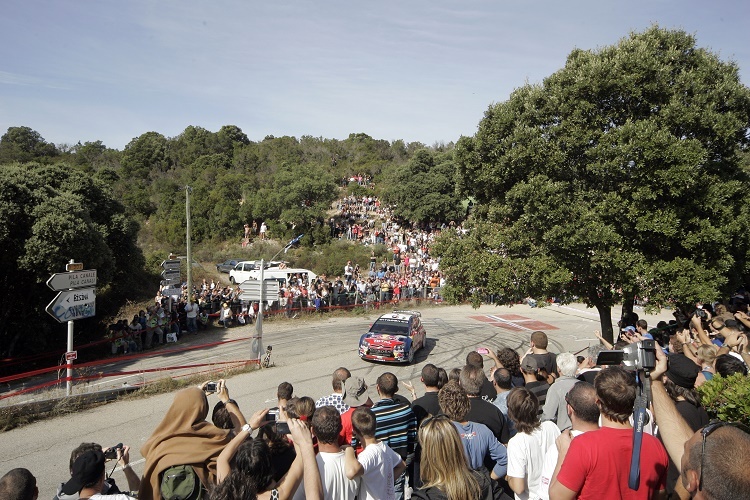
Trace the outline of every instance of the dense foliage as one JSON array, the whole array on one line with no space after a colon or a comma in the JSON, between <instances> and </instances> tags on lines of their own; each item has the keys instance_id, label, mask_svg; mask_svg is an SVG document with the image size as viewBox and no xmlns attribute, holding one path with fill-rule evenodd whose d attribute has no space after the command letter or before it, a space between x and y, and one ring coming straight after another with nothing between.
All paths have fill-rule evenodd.
<instances>
[{"instance_id":1,"label":"dense foliage","mask_svg":"<svg viewBox=\"0 0 750 500\"><path fill-rule=\"evenodd\" d=\"M698 391L702 404L712 418L717 418L726 422L741 422L746 425L750 426L750 378L740 373L736 373L727 377L716 376L699 387Z\"/></svg>"},{"instance_id":2,"label":"dense foliage","mask_svg":"<svg viewBox=\"0 0 750 500\"><path fill-rule=\"evenodd\" d=\"M642 34L633 34L612 46L593 51L575 50L570 54L565 67L544 80L542 85L527 84L514 92L508 101L490 106L474 137L461 137L455 152L460 190L477 198L476 218L468 236L444 240L439 248L450 283L447 296L478 301L491 294L500 302L511 302L531 296L582 300L599 310L603 331L612 340L610 308L619 301L639 296L653 306L716 299L744 280L748 271L748 215L747 174L740 164L738 151L747 145L747 131L750 124L750 92L740 81L737 66L695 46L695 39L686 33L653 27Z\"/></svg>"},{"instance_id":3,"label":"dense foliage","mask_svg":"<svg viewBox=\"0 0 750 500\"><path fill-rule=\"evenodd\" d=\"M98 271L99 305L106 306L107 301L122 301L138 288L137 280L142 277L144 260L136 242L138 226L125 212L123 205L113 197L109 186L68 165L5 165L0 170L0 257L3 272L0 278L5 299L0 304L0 353L13 355L16 351L38 351L65 348L65 341L60 326L43 311L55 295L45 284L52 273L64 271L66 263L72 259Z\"/></svg>"}]
</instances>

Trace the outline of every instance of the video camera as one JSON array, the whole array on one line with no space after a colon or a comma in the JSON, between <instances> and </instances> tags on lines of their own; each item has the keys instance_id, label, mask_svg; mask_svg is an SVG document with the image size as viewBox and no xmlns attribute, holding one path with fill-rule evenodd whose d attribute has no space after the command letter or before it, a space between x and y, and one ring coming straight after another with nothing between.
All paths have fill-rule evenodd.
<instances>
[{"instance_id":1,"label":"video camera","mask_svg":"<svg viewBox=\"0 0 750 500\"><path fill-rule=\"evenodd\" d=\"M645 370L650 371L654 369L656 365L656 341L649 339L645 339L629 345L621 350L606 350L599 353L596 361L597 365L622 365L626 368L633 370Z\"/></svg>"}]
</instances>

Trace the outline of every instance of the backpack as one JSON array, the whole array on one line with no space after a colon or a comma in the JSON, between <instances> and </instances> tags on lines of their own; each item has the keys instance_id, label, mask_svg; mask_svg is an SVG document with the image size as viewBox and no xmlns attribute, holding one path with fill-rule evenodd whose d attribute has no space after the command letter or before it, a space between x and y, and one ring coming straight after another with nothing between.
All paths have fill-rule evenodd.
<instances>
[{"instance_id":1,"label":"backpack","mask_svg":"<svg viewBox=\"0 0 750 500\"><path fill-rule=\"evenodd\" d=\"M191 465L178 465L167 468L162 474L160 489L161 498L165 500L199 500L206 497L203 487L198 476Z\"/></svg>"}]
</instances>

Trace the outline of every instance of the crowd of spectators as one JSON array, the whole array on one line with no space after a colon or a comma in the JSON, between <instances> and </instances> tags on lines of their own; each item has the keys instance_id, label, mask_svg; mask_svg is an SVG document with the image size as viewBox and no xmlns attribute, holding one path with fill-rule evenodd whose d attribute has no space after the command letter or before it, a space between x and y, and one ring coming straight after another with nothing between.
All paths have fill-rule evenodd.
<instances>
[{"instance_id":1,"label":"crowd of spectators","mask_svg":"<svg viewBox=\"0 0 750 500\"><path fill-rule=\"evenodd\" d=\"M623 323L614 347L602 342L589 348L586 356L549 352L547 335L540 331L531 333L527 350L478 348L467 353L465 366L448 369L425 363L417 388L386 371L369 384L342 366L332 374L330 394L295 395L292 383L279 383L276 407L259 410L247 419L230 395L224 380L179 391L160 424L140 449L146 465L140 477L129 466L129 446L103 450L97 443L83 443L70 454L70 477L61 484L56 498L109 498L125 500L137 491L142 499L155 499L190 490L212 499L446 499L689 498L729 499L750 498L750 480L742 460L750 455L749 429L727 422L711 423L694 387L714 377L747 372L749 318L743 306L723 309L704 306L682 323L666 325L666 336L641 320ZM636 371L620 365L599 365L599 355L606 347L624 348L658 338L651 373L653 402L648 411L653 422L635 437L633 414L639 392ZM36 498L35 480L26 469L15 469L0 480L0 492L12 491L1 498ZM107 458L116 461L125 472L128 487L120 489L104 472ZM640 459L631 478L631 456L635 441L640 447ZM219 396L212 411L208 402L211 395ZM401 385L409 396L399 395Z\"/></svg>"}]
</instances>

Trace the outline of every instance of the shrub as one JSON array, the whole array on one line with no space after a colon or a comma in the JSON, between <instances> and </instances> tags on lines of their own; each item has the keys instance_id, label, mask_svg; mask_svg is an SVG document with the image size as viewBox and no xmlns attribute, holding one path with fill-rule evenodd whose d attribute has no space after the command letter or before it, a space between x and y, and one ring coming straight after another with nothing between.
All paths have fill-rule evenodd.
<instances>
[{"instance_id":1,"label":"shrub","mask_svg":"<svg viewBox=\"0 0 750 500\"><path fill-rule=\"evenodd\" d=\"M740 422L750 426L750 377L744 376L740 372L725 378L717 375L711 380L698 387L698 392L701 398L701 402L711 417L730 422Z\"/></svg>"}]
</instances>

